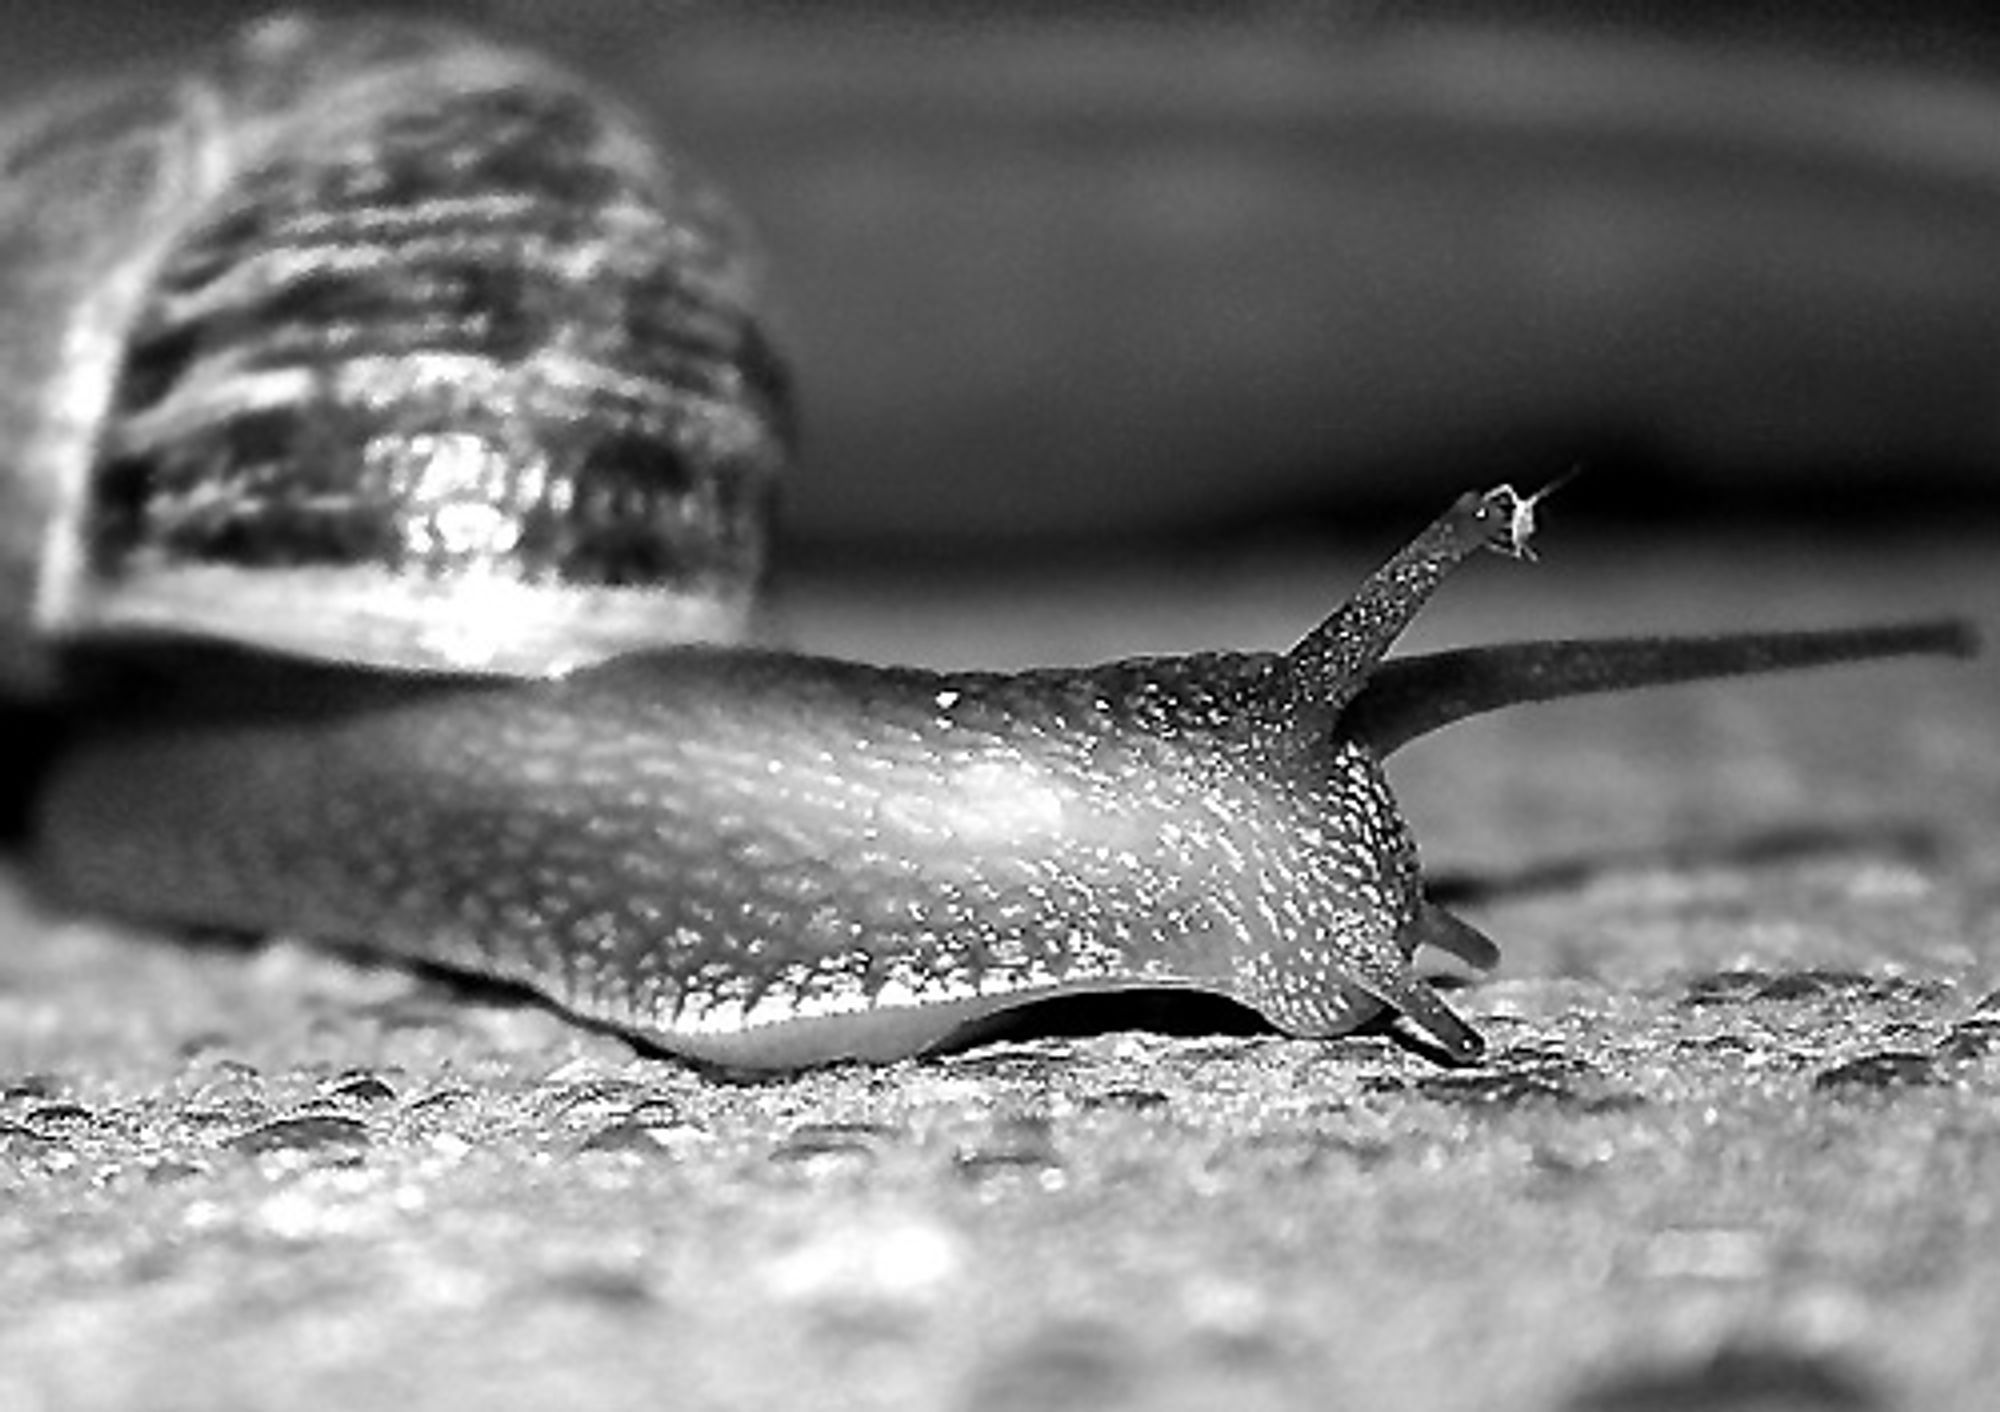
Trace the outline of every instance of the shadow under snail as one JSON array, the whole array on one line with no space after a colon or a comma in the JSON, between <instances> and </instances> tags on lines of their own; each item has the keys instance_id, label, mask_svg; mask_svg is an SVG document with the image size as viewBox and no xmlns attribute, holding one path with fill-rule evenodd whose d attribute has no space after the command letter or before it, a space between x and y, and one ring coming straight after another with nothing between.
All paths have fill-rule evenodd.
<instances>
[{"instance_id":1,"label":"shadow under snail","mask_svg":"<svg viewBox=\"0 0 2000 1412\"><path fill-rule=\"evenodd\" d=\"M8 670L17 689L96 691L42 798L37 863L55 891L81 905L173 923L295 933L525 985L565 1011L690 1058L755 1068L921 1054L990 1014L1050 995L1175 987L1230 996L1290 1036L1330 1038L1385 1017L1446 1062L1477 1060L1482 1041L1411 967L1425 943L1490 967L1494 945L1430 902L1381 762L1406 741L1476 712L1557 696L1902 653L1972 651L1961 623L1709 638L1520 643L1387 660L1391 644L1452 568L1482 548L1525 554L1535 502L1505 487L1462 497L1287 653L1216 653L1001 675L877 667L749 646L773 483L791 454L785 379L756 322L753 273L728 206L630 121L544 61L449 30L284 20L253 28L206 69L53 100L0 130L0 408L14 462L0 495Z\"/></svg>"}]
</instances>

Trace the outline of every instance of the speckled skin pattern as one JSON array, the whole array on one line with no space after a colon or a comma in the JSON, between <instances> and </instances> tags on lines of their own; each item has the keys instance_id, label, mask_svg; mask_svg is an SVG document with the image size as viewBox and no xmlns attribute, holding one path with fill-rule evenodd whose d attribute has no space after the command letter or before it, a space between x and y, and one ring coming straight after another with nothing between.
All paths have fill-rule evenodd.
<instances>
[{"instance_id":1,"label":"speckled skin pattern","mask_svg":"<svg viewBox=\"0 0 2000 1412\"><path fill-rule=\"evenodd\" d=\"M1415 853L1370 755L1330 741L1315 771L1271 777L1242 710L1261 673L1198 678L1188 665L1018 678L889 673L803 658L690 651L631 660L556 683L431 693L322 722L135 737L97 749L56 799L50 838L92 842L52 860L70 889L103 904L358 941L535 986L572 1011L622 1026L681 1052L744 1063L893 1055L923 1046L984 1006L1067 989L1152 984L1220 988L1297 1034L1335 1034L1377 1007L1347 993L1345 979L1402 964L1395 938L1417 904Z\"/></svg>"},{"instance_id":2,"label":"speckled skin pattern","mask_svg":"<svg viewBox=\"0 0 2000 1412\"><path fill-rule=\"evenodd\" d=\"M216 686L105 733L56 782L45 832L51 873L66 890L99 906L240 928L293 930L526 983L568 1009L693 1056L752 1066L897 1056L927 1048L980 1014L1039 995L1136 986L1188 986L1226 993L1295 1035L1335 1036L1393 1005L1449 1056L1473 1058L1479 1042L1410 972L1408 955L1427 934L1415 849L1370 750L1321 727L1453 565L1504 531L1511 490L1467 497L1391 561L1294 653L1132 661L1076 671L946 675L771 653L694 649L631 657L549 683L441 683L329 673L309 682L278 666L207 673Z\"/></svg>"}]
</instances>

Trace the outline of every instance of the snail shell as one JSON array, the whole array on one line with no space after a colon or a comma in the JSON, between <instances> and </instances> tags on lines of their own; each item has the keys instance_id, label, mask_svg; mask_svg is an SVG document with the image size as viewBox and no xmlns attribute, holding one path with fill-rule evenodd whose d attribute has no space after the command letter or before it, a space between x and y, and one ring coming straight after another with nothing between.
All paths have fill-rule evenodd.
<instances>
[{"instance_id":1,"label":"snail shell","mask_svg":"<svg viewBox=\"0 0 2000 1412\"><path fill-rule=\"evenodd\" d=\"M677 160L652 152L623 119L541 62L443 30L262 26L204 73L62 100L8 129L0 222L1 408L16 473L0 484L12 677L28 685L122 662L146 687L97 702L43 799L40 861L51 886L85 905L167 921L302 934L523 983L572 1013L695 1058L762 1067L922 1053L987 1015L1037 997L1159 987L1220 992L1292 1035L1331 1038L1386 1016L1440 1060L1471 1062L1483 1043L1411 969L1426 943L1490 966L1493 944L1431 903L1381 761L1405 741L1474 712L1552 696L1901 652L1969 650L1960 624L1682 641L1526 644L1384 661L1399 634L1453 569L1484 547L1524 555L1536 501L1504 487L1462 497L1286 654L1206 654L1007 675L881 668L731 645L754 607L773 483L790 447L784 380L754 321L751 272L726 207Z\"/></svg>"},{"instance_id":2,"label":"snail shell","mask_svg":"<svg viewBox=\"0 0 2000 1412\"><path fill-rule=\"evenodd\" d=\"M16 461L0 489L6 666L17 680L47 678L51 645L128 634L180 634L380 666L534 674L560 670L640 643L742 637L762 578L772 494L790 439L786 380L753 315L754 274L736 218L714 190L570 77L536 59L452 31L395 24L328 26L287 18L254 28L205 70L83 92L48 104L0 132L0 430Z\"/></svg>"}]
</instances>

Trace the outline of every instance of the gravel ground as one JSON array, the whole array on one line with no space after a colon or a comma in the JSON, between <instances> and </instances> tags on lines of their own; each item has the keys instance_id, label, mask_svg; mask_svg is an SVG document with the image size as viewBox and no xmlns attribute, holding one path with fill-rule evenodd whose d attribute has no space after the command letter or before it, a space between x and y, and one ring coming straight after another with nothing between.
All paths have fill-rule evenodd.
<instances>
[{"instance_id":1,"label":"gravel ground","mask_svg":"<svg viewBox=\"0 0 2000 1412\"><path fill-rule=\"evenodd\" d=\"M1216 1013L1183 1007L1156 1019L1209 1033L1043 1035L928 1062L729 1083L576 1028L534 1006L280 940L258 945L143 934L61 914L30 896L15 866L0 889L0 1408L409 1408L1319 1408L1349 1406L1640 1412L1678 1408L1983 1409L2000 1404L2000 675L1990 657L1536 708L1462 726L1398 758L1397 778L1440 888L1506 948L1503 971L1454 995L1493 1043L1484 1068L1446 1073L1376 1037L1323 1045L1216 1031ZM1992 617L2000 576L1988 542L1666 547L1560 537L1538 571L1482 565L1425 622L1425 643L1642 628L1837 621L1944 608ZM791 615L807 641L873 656L1021 658L1286 638L1362 566L1284 558L1250 569L937 592L891 617L872 586L827 585Z\"/></svg>"}]
</instances>

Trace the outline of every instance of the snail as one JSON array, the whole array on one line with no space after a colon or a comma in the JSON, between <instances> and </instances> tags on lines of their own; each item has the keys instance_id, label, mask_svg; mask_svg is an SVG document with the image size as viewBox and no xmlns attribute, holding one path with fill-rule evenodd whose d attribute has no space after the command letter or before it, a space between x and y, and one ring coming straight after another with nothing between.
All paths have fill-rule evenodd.
<instances>
[{"instance_id":1,"label":"snail","mask_svg":"<svg viewBox=\"0 0 2000 1412\"><path fill-rule=\"evenodd\" d=\"M1490 968L1494 943L1429 900L1382 761L1406 742L1473 713L1556 696L1905 653L1972 651L1959 622L1708 638L1522 643L1390 659L1395 639L1453 568L1484 549L1526 556L1537 499L1504 486L1462 496L1286 653L1215 653L1006 674L870 666L780 650L753 639L773 488L793 452L786 375L762 332L738 219L707 183L576 80L537 58L453 30L282 19L252 29L206 70L48 103L0 133L0 305L7 309L0 402L14 463L0 490L8 679L19 690L92 692L41 796L36 863L55 893L84 907L175 924L294 934L523 985L569 1014L693 1060L755 1069L914 1056L984 1017L1043 997L1162 987L1229 996L1289 1036L1331 1038L1380 1021L1445 1063L1475 1062L1483 1041L1412 968L1424 944Z\"/></svg>"}]
</instances>

